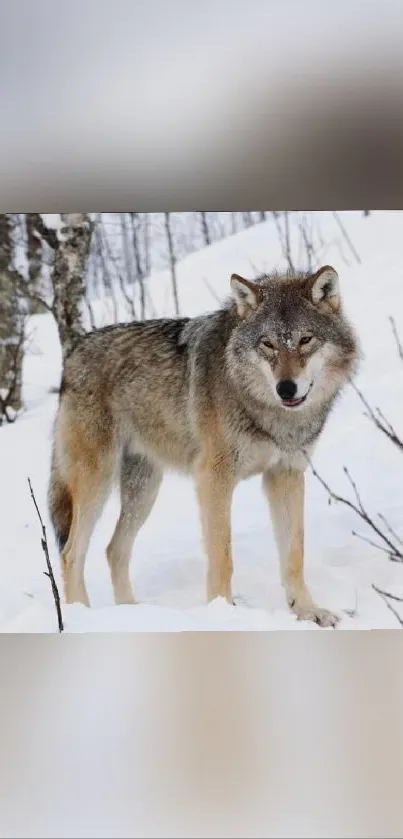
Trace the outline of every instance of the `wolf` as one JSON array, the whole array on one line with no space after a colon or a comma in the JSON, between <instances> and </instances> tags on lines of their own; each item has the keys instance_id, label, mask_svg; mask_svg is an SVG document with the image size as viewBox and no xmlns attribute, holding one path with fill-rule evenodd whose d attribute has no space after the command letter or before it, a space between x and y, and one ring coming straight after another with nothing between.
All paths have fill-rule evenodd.
<instances>
[{"instance_id":1,"label":"wolf","mask_svg":"<svg viewBox=\"0 0 403 839\"><path fill-rule=\"evenodd\" d=\"M360 353L357 338L343 310L338 272L327 264L315 272L271 273L251 280L232 273L228 297L217 310L194 318L157 319L107 326L81 336L65 357L54 429L48 497L49 510L60 551L65 601L89 604L84 575L85 558L93 529L114 483L120 483L121 512L106 552L116 604L135 603L129 572L134 539L152 511L165 470L174 470L194 479L207 565L207 600L222 597L232 604L231 502L237 483L259 474L270 511L286 600L298 619L313 621L323 627L336 626L340 617L314 603L304 578L304 476L309 460L339 394L356 371Z\"/></svg>"}]
</instances>

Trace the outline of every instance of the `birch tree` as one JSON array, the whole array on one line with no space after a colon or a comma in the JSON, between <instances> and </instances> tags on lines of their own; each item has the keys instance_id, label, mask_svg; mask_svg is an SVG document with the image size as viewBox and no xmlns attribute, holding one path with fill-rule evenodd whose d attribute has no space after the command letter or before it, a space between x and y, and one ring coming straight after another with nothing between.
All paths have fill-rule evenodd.
<instances>
[{"instance_id":1,"label":"birch tree","mask_svg":"<svg viewBox=\"0 0 403 839\"><path fill-rule=\"evenodd\" d=\"M24 343L24 317L22 304L18 292L19 275L13 266L13 224L12 213L0 214L0 425L6 421L11 423L21 407L22 370Z\"/></svg>"}]
</instances>

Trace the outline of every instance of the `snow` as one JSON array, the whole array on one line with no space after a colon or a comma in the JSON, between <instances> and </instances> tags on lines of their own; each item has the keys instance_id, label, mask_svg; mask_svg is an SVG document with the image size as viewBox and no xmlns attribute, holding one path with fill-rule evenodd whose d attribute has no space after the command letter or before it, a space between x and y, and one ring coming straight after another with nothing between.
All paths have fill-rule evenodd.
<instances>
[{"instance_id":1,"label":"snow","mask_svg":"<svg viewBox=\"0 0 403 839\"><path fill-rule=\"evenodd\" d=\"M304 630L325 631L313 624L297 621L286 606L268 512L258 477L239 485L235 494L232 515L235 607L220 600L205 605L206 564L201 545L198 512L191 482L175 475L166 476L157 502L134 547L131 571L138 606L114 606L105 550L118 515L119 497L112 495L93 535L87 559L86 579L92 607L62 604L66 632L136 632ZM27 486L30 477L47 529L51 559L58 584L61 580L57 552L47 515L46 498L52 428L58 397L49 391L59 383L61 357L56 328L50 314L31 318L29 348L24 367L25 411L15 424L0 428L0 506L2 513L0 560L0 631L11 633L57 633L56 615L41 545L39 523ZM403 336L403 258L400 244L403 212L375 212L365 219L361 213L347 212L339 215L361 260L358 264L331 213L317 213L324 241L318 262L332 264L338 269L345 306L358 331L364 355L357 383L372 406L380 406L392 424L402 431L403 364L398 355L389 320L392 314ZM314 476L308 472L306 510L306 580L317 603L342 615L339 630L395 628L399 625L371 584L398 595L403 592L403 567L352 534L352 529L370 539L374 536L348 507L328 503L327 495ZM360 490L363 503L373 517L381 511L403 539L401 492L403 462L397 449L366 418L356 393L349 387L331 417L313 459L316 470L336 492L352 498L352 492L342 468L346 464ZM212 308L229 293L229 277L234 271L252 278L255 272L283 265L275 227L270 220L186 257L177 266L181 313L194 315ZM169 272L164 271L152 276L147 289L157 315L174 314ZM93 302L100 323L109 317L103 301ZM118 316L127 317L122 305Z\"/></svg>"}]
</instances>

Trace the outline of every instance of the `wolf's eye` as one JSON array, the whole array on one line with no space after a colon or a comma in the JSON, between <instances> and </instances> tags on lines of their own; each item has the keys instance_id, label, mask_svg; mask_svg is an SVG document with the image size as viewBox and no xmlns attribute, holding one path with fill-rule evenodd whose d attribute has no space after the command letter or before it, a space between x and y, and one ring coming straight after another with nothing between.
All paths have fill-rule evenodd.
<instances>
[{"instance_id":1,"label":"wolf's eye","mask_svg":"<svg viewBox=\"0 0 403 839\"><path fill-rule=\"evenodd\" d=\"M304 346L308 345L313 340L313 336L305 336L301 338L299 343Z\"/></svg>"},{"instance_id":2,"label":"wolf's eye","mask_svg":"<svg viewBox=\"0 0 403 839\"><path fill-rule=\"evenodd\" d=\"M261 342L264 347L269 350L274 350L274 346L273 345L269 340L266 339Z\"/></svg>"}]
</instances>

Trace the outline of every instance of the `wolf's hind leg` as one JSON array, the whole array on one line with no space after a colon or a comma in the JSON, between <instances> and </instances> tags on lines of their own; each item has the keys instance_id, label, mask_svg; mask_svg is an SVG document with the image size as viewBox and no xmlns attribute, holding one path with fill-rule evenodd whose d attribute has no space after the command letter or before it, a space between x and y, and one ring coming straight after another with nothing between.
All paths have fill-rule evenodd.
<instances>
[{"instance_id":1,"label":"wolf's hind leg","mask_svg":"<svg viewBox=\"0 0 403 839\"><path fill-rule=\"evenodd\" d=\"M139 531L147 519L156 500L163 476L162 471L145 456L125 451L122 458L120 482L121 502L121 509L120 516L111 540L107 549L107 555L116 605L135 602L129 574L131 555L134 541Z\"/></svg>"},{"instance_id":2,"label":"wolf's hind leg","mask_svg":"<svg viewBox=\"0 0 403 839\"><path fill-rule=\"evenodd\" d=\"M112 468L108 469L103 464L98 464L98 468L94 467L90 469L88 465L83 467L79 462L75 470L74 490L72 494L72 522L67 542L61 555L61 561L65 598L67 603L81 602L85 605L89 605L89 601L84 578L84 567L88 547L92 533L109 493L112 479Z\"/></svg>"}]
</instances>

